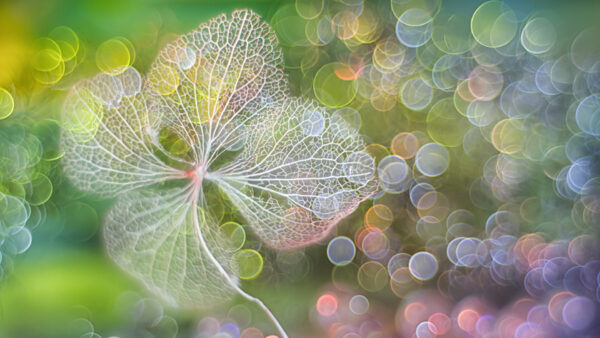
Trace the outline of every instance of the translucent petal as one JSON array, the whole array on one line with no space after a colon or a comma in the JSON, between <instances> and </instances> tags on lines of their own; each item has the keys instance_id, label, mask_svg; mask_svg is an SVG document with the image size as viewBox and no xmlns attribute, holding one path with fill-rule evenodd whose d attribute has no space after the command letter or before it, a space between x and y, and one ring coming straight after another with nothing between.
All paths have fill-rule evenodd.
<instances>
[{"instance_id":1,"label":"translucent petal","mask_svg":"<svg viewBox=\"0 0 600 338\"><path fill-rule=\"evenodd\" d=\"M231 132L257 115L266 108L281 104L287 93L287 83L282 64L282 54L278 46L277 38L270 26L255 13L247 10L239 10L232 13L230 17L221 15L200 26L195 30L178 38L163 49L152 66L148 75L148 82L145 90L151 104L152 117L164 128L169 128L175 131L193 151L196 162L209 162L209 156L215 153L215 149L227 150L227 145L235 144L237 135Z\"/></svg>"},{"instance_id":2,"label":"translucent petal","mask_svg":"<svg viewBox=\"0 0 600 338\"><path fill-rule=\"evenodd\" d=\"M163 190L140 189L120 196L117 202L107 216L104 235L108 253L121 268L144 282L148 289L159 295L171 304L187 308L208 306L227 300L235 294L232 284L233 279L229 274L231 253L223 248L223 243L218 243L215 234L218 229L218 224L211 223L209 215L197 207L194 195L198 192L188 187Z\"/></svg>"},{"instance_id":3,"label":"translucent petal","mask_svg":"<svg viewBox=\"0 0 600 338\"><path fill-rule=\"evenodd\" d=\"M268 112L249 122L245 146L233 161L207 174L207 179L214 180L233 202L261 238L272 248L289 249L304 246L320 240L327 236L331 228L343 218L355 210L360 202L375 192L374 161L364 151L365 144L358 132L343 120L333 119L331 112L311 101L291 97L279 108ZM307 112L317 112L320 117L320 133L306 133L306 117Z\"/></svg>"},{"instance_id":4,"label":"translucent petal","mask_svg":"<svg viewBox=\"0 0 600 338\"><path fill-rule=\"evenodd\" d=\"M139 187L156 183L177 175L178 171L166 165L156 156L152 147L152 128L149 123L146 104L141 95L134 92L137 84L139 74L130 68L126 74L116 77L104 73L78 83L72 88L65 101L63 109L63 122L61 146L65 153L63 161L66 174L78 188L107 197L113 197L120 193Z\"/></svg>"}]
</instances>

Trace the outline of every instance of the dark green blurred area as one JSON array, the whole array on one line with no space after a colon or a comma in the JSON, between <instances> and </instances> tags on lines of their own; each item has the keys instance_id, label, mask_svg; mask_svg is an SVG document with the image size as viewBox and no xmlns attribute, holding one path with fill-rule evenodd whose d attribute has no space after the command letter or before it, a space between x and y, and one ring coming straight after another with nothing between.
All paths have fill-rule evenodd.
<instances>
[{"instance_id":1,"label":"dark green blurred area","mask_svg":"<svg viewBox=\"0 0 600 338\"><path fill-rule=\"evenodd\" d=\"M121 293L132 285L123 275L116 271L100 253L86 249L65 249L48 247L41 249L33 249L18 262L18 267L3 287L1 292L2 306L2 337L63 337L71 335L69 325L75 318L91 316L98 327L111 327L122 320L115 308L115 301Z\"/></svg>"}]
</instances>

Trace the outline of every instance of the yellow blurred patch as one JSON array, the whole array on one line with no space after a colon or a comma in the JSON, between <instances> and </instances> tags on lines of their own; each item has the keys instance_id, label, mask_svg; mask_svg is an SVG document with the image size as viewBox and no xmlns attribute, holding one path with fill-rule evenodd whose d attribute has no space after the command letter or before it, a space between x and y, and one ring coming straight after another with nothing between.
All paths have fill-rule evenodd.
<instances>
[{"instance_id":1,"label":"yellow blurred patch","mask_svg":"<svg viewBox=\"0 0 600 338\"><path fill-rule=\"evenodd\" d=\"M6 87L12 82L18 79L26 66L31 52L32 41L27 28L23 23L26 20L19 20L24 15L14 8L7 4L0 4L0 47L0 77L0 87Z\"/></svg>"}]
</instances>

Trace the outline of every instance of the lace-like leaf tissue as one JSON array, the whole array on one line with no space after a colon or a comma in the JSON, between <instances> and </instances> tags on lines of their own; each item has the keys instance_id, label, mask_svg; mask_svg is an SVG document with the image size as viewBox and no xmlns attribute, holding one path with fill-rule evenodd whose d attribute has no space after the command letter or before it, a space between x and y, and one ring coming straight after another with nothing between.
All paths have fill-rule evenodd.
<instances>
[{"instance_id":1,"label":"lace-like leaf tissue","mask_svg":"<svg viewBox=\"0 0 600 338\"><path fill-rule=\"evenodd\" d=\"M312 101L290 96L276 37L272 29L253 12L242 10L214 18L166 46L161 52L145 77L132 68L123 69L118 75L101 74L78 83L71 90L64 105L61 147L65 150L64 169L71 181L80 189L117 200L107 216L104 233L108 253L118 265L145 283L149 289L174 305L185 307L206 306L227 300L238 292L248 299L257 300L241 291L238 285L230 248L217 239L218 221L209 207L211 195L206 193L207 184L218 188L240 213L256 234L269 246L276 249L291 249L308 245L324 238L335 224L354 210L360 202L375 193L374 161L364 150L365 145L358 132L348 122Z\"/></svg>"}]
</instances>

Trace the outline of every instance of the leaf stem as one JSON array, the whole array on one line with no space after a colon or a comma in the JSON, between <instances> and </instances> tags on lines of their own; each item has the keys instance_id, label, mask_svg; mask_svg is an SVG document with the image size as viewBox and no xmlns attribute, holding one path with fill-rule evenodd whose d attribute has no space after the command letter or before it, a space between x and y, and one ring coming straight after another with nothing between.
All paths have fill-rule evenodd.
<instances>
[{"instance_id":1,"label":"leaf stem","mask_svg":"<svg viewBox=\"0 0 600 338\"><path fill-rule=\"evenodd\" d=\"M252 296L247 293L240 288L236 286L237 292L242 296L248 300L258 305L265 313L271 320L277 329L282 338L288 338L287 334L277 319L266 305L258 298Z\"/></svg>"},{"instance_id":2,"label":"leaf stem","mask_svg":"<svg viewBox=\"0 0 600 338\"><path fill-rule=\"evenodd\" d=\"M277 319L270 310L260 299L250 295L240 288L218 261L209 249L200 230L200 224L198 218L198 213L196 209L198 197L194 197L193 205L194 207L194 216L193 214L194 223L201 246L217 269L224 277L228 284L240 295L244 298L258 305L271 320L282 338L288 338L287 334ZM193 195L197 196L200 194L195 194Z\"/></svg>"}]
</instances>

